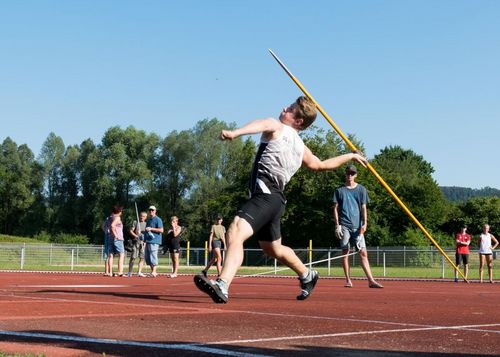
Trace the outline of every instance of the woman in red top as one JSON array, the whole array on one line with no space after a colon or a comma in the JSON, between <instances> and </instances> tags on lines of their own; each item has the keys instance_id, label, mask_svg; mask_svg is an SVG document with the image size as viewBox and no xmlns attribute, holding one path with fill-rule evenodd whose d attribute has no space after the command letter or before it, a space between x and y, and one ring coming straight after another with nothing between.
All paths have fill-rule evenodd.
<instances>
[{"instance_id":1,"label":"woman in red top","mask_svg":"<svg viewBox=\"0 0 500 357\"><path fill-rule=\"evenodd\" d=\"M465 232L468 230L466 225L462 225L461 232L456 234L455 238L456 244L456 265L458 268L462 260L464 267L464 273L465 279L467 279L468 273L468 264L469 250L469 246L471 242L471 236ZM458 273L455 269L455 282L458 282Z\"/></svg>"}]
</instances>

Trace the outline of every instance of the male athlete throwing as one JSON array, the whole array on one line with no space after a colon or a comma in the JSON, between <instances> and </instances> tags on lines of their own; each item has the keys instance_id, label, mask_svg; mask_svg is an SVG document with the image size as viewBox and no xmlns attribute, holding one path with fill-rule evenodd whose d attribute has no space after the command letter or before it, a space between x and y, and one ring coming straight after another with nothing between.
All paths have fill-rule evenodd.
<instances>
[{"instance_id":1,"label":"male athlete throwing","mask_svg":"<svg viewBox=\"0 0 500 357\"><path fill-rule=\"evenodd\" d=\"M222 130L220 140L231 140L243 135L262 133L261 140L251 173L250 198L237 213L228 230L226 240L228 244L222 273L217 280L210 280L202 274L195 275L194 282L199 289L209 295L215 303L227 303L229 287L243 261L243 244L250 236L255 235L264 253L276 259L296 272L299 278L301 291L296 299L303 300L309 297L319 277L318 272L307 268L291 248L281 244L280 219L284 212L286 201L283 191L286 185L302 164L314 171L334 169L353 159L364 165L367 159L357 153L350 153L322 161L313 154L297 133L307 128L315 121L317 113L314 104L309 98L302 96L280 113L279 121L272 118L253 121L235 130Z\"/></svg>"}]
</instances>

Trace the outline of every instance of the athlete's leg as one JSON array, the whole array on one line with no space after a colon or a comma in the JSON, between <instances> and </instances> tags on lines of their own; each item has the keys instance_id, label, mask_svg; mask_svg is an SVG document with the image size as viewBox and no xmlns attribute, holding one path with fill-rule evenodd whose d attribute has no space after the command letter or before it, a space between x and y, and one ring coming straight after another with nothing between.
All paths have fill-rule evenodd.
<instances>
[{"instance_id":1,"label":"athlete's leg","mask_svg":"<svg viewBox=\"0 0 500 357\"><path fill-rule=\"evenodd\" d=\"M215 248L213 251L214 255L213 259L215 260L218 274L220 276L222 272L222 260L221 249L219 248Z\"/></svg>"},{"instance_id":2,"label":"athlete's leg","mask_svg":"<svg viewBox=\"0 0 500 357\"><path fill-rule=\"evenodd\" d=\"M243 261L243 244L247 239L253 235L253 230L249 223L244 219L238 216L236 216L228 229L226 241L227 245L227 249L225 258L225 262L220 275L220 278L226 282L229 287L238 269L241 265Z\"/></svg>"},{"instance_id":3,"label":"athlete's leg","mask_svg":"<svg viewBox=\"0 0 500 357\"><path fill-rule=\"evenodd\" d=\"M488 269L489 282L492 283L493 283L493 278L492 261L492 255L487 255L486 258Z\"/></svg>"},{"instance_id":4,"label":"athlete's leg","mask_svg":"<svg viewBox=\"0 0 500 357\"><path fill-rule=\"evenodd\" d=\"M343 249L342 251L342 255L344 255L344 256L342 260L342 265L345 277L345 285L346 287L350 287L352 286L352 282L350 278L350 272L349 261L349 257L346 255L349 253L349 249Z\"/></svg>"},{"instance_id":5,"label":"athlete's leg","mask_svg":"<svg viewBox=\"0 0 500 357\"><path fill-rule=\"evenodd\" d=\"M265 254L275 258L283 264L290 268L300 276L304 275L308 270L307 268L297 256L293 250L287 246L282 245L282 241L281 238L272 242L266 241L259 241L259 244Z\"/></svg>"},{"instance_id":6,"label":"athlete's leg","mask_svg":"<svg viewBox=\"0 0 500 357\"><path fill-rule=\"evenodd\" d=\"M479 264L479 280L481 284L483 281L483 272L485 257L485 255L481 254L479 254L480 261Z\"/></svg>"}]
</instances>

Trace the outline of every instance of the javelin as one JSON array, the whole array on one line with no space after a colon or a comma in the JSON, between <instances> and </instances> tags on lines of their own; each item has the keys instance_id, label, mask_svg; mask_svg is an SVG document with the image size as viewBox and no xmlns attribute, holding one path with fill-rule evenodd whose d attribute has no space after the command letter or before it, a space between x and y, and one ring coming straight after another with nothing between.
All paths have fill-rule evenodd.
<instances>
[{"instance_id":1,"label":"javelin","mask_svg":"<svg viewBox=\"0 0 500 357\"><path fill-rule=\"evenodd\" d=\"M376 178L382 185L402 209L411 219L424 234L434 245L443 256L462 277L467 283L468 281L466 277L445 253L439 245L425 228L406 206L377 172L370 163L367 162L366 167ZM354 144L343 133L324 110L308 92L299 81L288 69L280 59L275 55L273 51L269 49L269 51L274 58L293 81L310 100L312 100L318 110L349 147L353 152L358 150Z\"/></svg>"}]
</instances>

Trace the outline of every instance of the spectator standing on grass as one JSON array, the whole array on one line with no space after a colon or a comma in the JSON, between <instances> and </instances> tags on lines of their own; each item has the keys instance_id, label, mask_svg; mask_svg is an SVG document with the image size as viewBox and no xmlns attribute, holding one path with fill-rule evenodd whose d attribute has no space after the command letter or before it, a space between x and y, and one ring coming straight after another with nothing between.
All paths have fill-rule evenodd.
<instances>
[{"instance_id":1,"label":"spectator standing on grass","mask_svg":"<svg viewBox=\"0 0 500 357\"><path fill-rule=\"evenodd\" d=\"M113 267L113 259L115 254L118 254L119 257L118 262L118 273L114 273L111 275L121 277L123 276L123 267L125 252L124 246L123 225L121 218L123 207L117 205L113 207L113 213L111 217L110 233L110 237L108 239L108 264L109 272L112 273Z\"/></svg>"},{"instance_id":2,"label":"spectator standing on grass","mask_svg":"<svg viewBox=\"0 0 500 357\"><path fill-rule=\"evenodd\" d=\"M282 244L280 220L285 210L286 200L283 193L286 185L302 164L313 171L332 170L351 160L366 164L366 159L358 153L350 153L322 161L312 153L298 134L313 123L317 114L315 105L309 98L302 96L289 106L282 109L278 120L271 118L253 121L236 130L222 130L220 140L232 140L243 135L261 134L261 139L255 159L250 182L250 197L237 213L227 232L227 247L224 265L220 277L216 280L210 280L201 273L194 277L195 284L203 292L207 294L217 303L227 303L230 284L243 261L243 243L254 235L264 253L276 259L293 270L298 275L301 291L296 299L304 300L311 295L319 276L317 272L305 266L292 249Z\"/></svg>"},{"instance_id":3,"label":"spectator standing on grass","mask_svg":"<svg viewBox=\"0 0 500 357\"><path fill-rule=\"evenodd\" d=\"M211 228L209 239L208 248L211 253L212 251L212 256L210 260L204 270L202 270L202 274L206 277L211 266L216 262L217 272L219 277L222 271L222 252L221 254L222 244L226 246L225 238L226 230L222 223L223 219L222 216L218 215L215 223Z\"/></svg>"},{"instance_id":4,"label":"spectator standing on grass","mask_svg":"<svg viewBox=\"0 0 500 357\"><path fill-rule=\"evenodd\" d=\"M132 276L135 259L139 258L137 277L143 277L145 276L142 272L144 262L145 252L145 245L144 236L146 225L147 213L142 211L139 215L139 222L134 221L132 226L129 232L132 237L132 249L130 258L129 262L128 277Z\"/></svg>"},{"instance_id":5,"label":"spectator standing on grass","mask_svg":"<svg viewBox=\"0 0 500 357\"><path fill-rule=\"evenodd\" d=\"M468 275L469 246L471 242L471 236L467 232L467 226L463 225L460 232L456 234L455 238L456 246L456 266L459 267L461 261L463 262L465 279L467 279ZM455 277L454 281L458 283L458 273L455 269Z\"/></svg>"},{"instance_id":6,"label":"spectator standing on grass","mask_svg":"<svg viewBox=\"0 0 500 357\"><path fill-rule=\"evenodd\" d=\"M168 231L166 236L167 242L167 248L170 254L172 262L172 273L168 276L171 278L176 278L178 273L179 266L180 244L180 236L182 232L182 227L178 225L179 220L177 216L171 216L171 225Z\"/></svg>"},{"instance_id":7,"label":"spectator standing on grass","mask_svg":"<svg viewBox=\"0 0 500 357\"><path fill-rule=\"evenodd\" d=\"M144 233L146 245L145 252L145 258L146 264L150 266L152 272L147 276L152 277L157 277L158 253L159 247L162 243L163 223L160 217L156 215L156 206L150 206L148 210L149 212L149 217L146 222L145 235Z\"/></svg>"},{"instance_id":8,"label":"spectator standing on grass","mask_svg":"<svg viewBox=\"0 0 500 357\"><path fill-rule=\"evenodd\" d=\"M478 241L480 262L479 269L480 283L484 282L483 281L483 270L485 262L486 262L488 269L489 282L493 283L492 259L493 251L499 244L498 240L495 238L493 234L489 233L490 226L486 223L483 227L483 233L479 237Z\"/></svg>"},{"instance_id":9,"label":"spectator standing on grass","mask_svg":"<svg viewBox=\"0 0 500 357\"><path fill-rule=\"evenodd\" d=\"M342 250L343 258L343 268L345 276L345 287L349 288L353 286L350 276L349 259L348 254L351 247L358 251L360 255L361 265L368 279L369 288L384 288L373 277L369 263L364 234L367 228L368 218L367 212L368 196L366 188L355 181L357 174L357 169L355 165L350 165L346 168L345 175L345 184L335 190L333 198L333 214L336 226L335 233L340 242L340 246Z\"/></svg>"}]
</instances>

